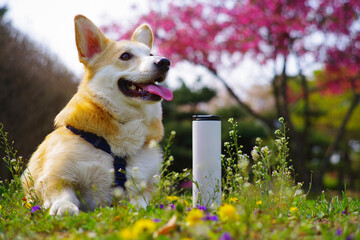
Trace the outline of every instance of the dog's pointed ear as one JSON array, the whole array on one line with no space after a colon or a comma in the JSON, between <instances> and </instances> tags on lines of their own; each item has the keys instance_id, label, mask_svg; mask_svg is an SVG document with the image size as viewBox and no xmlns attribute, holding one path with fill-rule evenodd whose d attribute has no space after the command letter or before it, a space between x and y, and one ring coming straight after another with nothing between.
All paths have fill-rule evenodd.
<instances>
[{"instance_id":1,"label":"dog's pointed ear","mask_svg":"<svg viewBox=\"0 0 360 240\"><path fill-rule=\"evenodd\" d=\"M132 41L140 42L146 45L151 49L153 44L153 39L154 39L152 30L150 26L146 24L142 24L135 30L131 38Z\"/></svg>"},{"instance_id":2,"label":"dog's pointed ear","mask_svg":"<svg viewBox=\"0 0 360 240\"><path fill-rule=\"evenodd\" d=\"M100 53L105 47L107 39L99 29L86 17L81 15L77 15L74 20L75 22L75 29L76 43L78 51L80 62L84 63L88 63L94 55Z\"/></svg>"}]
</instances>

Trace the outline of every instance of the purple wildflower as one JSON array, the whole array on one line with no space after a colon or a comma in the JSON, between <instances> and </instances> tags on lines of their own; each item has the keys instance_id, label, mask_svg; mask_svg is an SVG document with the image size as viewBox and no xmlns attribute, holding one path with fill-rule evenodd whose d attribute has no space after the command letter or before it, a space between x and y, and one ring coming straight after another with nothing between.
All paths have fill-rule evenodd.
<instances>
[{"instance_id":1,"label":"purple wildflower","mask_svg":"<svg viewBox=\"0 0 360 240\"><path fill-rule=\"evenodd\" d=\"M156 205L156 208L164 209L164 205L162 204L158 205Z\"/></svg>"},{"instance_id":2,"label":"purple wildflower","mask_svg":"<svg viewBox=\"0 0 360 240\"><path fill-rule=\"evenodd\" d=\"M31 213L33 213L39 210L41 210L41 207L38 205L35 206L31 208Z\"/></svg>"},{"instance_id":3,"label":"purple wildflower","mask_svg":"<svg viewBox=\"0 0 360 240\"><path fill-rule=\"evenodd\" d=\"M197 207L198 209L206 212L207 210L208 209L204 206L198 205Z\"/></svg>"},{"instance_id":4,"label":"purple wildflower","mask_svg":"<svg viewBox=\"0 0 360 240\"><path fill-rule=\"evenodd\" d=\"M337 229L336 234L336 235L341 236L342 234L342 230L341 229Z\"/></svg>"},{"instance_id":5,"label":"purple wildflower","mask_svg":"<svg viewBox=\"0 0 360 240\"><path fill-rule=\"evenodd\" d=\"M346 240L353 240L354 238L354 236L352 234L347 237L346 236Z\"/></svg>"},{"instance_id":6,"label":"purple wildflower","mask_svg":"<svg viewBox=\"0 0 360 240\"><path fill-rule=\"evenodd\" d=\"M219 220L218 216L214 215L209 215L211 214L207 213L207 216L203 218L203 220L214 221L218 221Z\"/></svg>"},{"instance_id":7,"label":"purple wildflower","mask_svg":"<svg viewBox=\"0 0 360 240\"><path fill-rule=\"evenodd\" d=\"M171 209L174 210L175 210L175 205L174 204L170 204Z\"/></svg>"},{"instance_id":8,"label":"purple wildflower","mask_svg":"<svg viewBox=\"0 0 360 240\"><path fill-rule=\"evenodd\" d=\"M161 222L161 219L153 219L153 222Z\"/></svg>"},{"instance_id":9,"label":"purple wildflower","mask_svg":"<svg viewBox=\"0 0 360 240\"><path fill-rule=\"evenodd\" d=\"M224 233L223 233L221 237L220 236L219 240L232 240L233 239L230 234L231 233L226 232Z\"/></svg>"}]
</instances>

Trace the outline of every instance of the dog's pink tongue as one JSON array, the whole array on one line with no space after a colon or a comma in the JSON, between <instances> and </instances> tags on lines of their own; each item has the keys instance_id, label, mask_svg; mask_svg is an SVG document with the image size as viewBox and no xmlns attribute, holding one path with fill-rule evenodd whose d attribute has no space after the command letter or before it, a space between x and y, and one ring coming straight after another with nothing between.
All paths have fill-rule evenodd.
<instances>
[{"instance_id":1,"label":"dog's pink tongue","mask_svg":"<svg viewBox=\"0 0 360 240\"><path fill-rule=\"evenodd\" d=\"M147 84L145 85L140 85L142 89L146 91L159 96L168 101L171 101L173 98L173 94L171 90L165 87L160 85L151 84Z\"/></svg>"}]
</instances>

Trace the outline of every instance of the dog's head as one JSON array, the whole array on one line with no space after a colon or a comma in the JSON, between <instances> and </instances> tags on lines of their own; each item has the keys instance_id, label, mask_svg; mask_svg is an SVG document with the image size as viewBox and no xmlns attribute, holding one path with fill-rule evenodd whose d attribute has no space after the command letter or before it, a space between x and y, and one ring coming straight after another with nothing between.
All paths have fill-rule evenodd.
<instances>
[{"instance_id":1,"label":"dog's head","mask_svg":"<svg viewBox=\"0 0 360 240\"><path fill-rule=\"evenodd\" d=\"M165 80L170 66L170 61L166 58L152 55L151 52L153 41L153 34L151 29L148 25L144 24L138 27L134 32L130 40L124 40L117 42L109 39L88 19L81 15L75 16L75 25L76 43L80 61L85 65L85 76L84 81L88 88L92 93L113 103L118 104L125 101L132 104L141 103L153 103L164 99L169 101L172 100L172 92L167 88L158 84Z\"/></svg>"}]
</instances>

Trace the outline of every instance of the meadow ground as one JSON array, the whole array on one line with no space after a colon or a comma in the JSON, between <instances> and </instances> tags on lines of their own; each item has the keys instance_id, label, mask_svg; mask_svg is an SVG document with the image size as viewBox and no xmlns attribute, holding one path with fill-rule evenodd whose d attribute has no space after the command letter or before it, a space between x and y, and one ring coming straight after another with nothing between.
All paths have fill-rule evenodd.
<instances>
[{"instance_id":1,"label":"meadow ground","mask_svg":"<svg viewBox=\"0 0 360 240\"><path fill-rule=\"evenodd\" d=\"M229 119L232 124L229 134L232 141L224 144L226 150L223 156L222 205L208 207L200 205L193 207L191 196L187 191L178 191L177 182L191 180L191 173L188 169L181 173L167 171L173 160L170 154L171 141L175 134L170 135L168 143L164 148L164 162L156 193L146 209L138 209L125 200L115 200L112 207L99 208L91 212L81 212L76 216L50 216L47 210L43 209L38 198L34 196L30 199L25 199L20 185L21 165L22 160L9 142L1 124L1 145L6 155L4 159L13 175L13 181L0 183L0 239L193 239L220 239L224 240L235 239L360 239L360 200L349 197L345 191L339 197L326 191L311 200L302 189L302 184L293 182L293 171L288 159L288 142L285 125L281 118L282 127L276 131L274 141L265 146L261 139L258 139L250 157L242 153L237 141L236 123Z\"/></svg>"}]
</instances>

